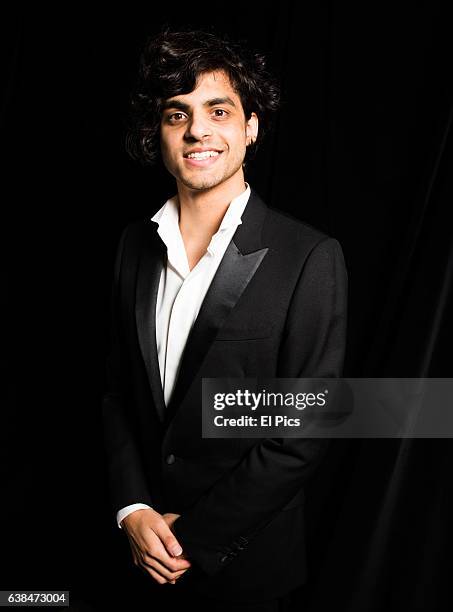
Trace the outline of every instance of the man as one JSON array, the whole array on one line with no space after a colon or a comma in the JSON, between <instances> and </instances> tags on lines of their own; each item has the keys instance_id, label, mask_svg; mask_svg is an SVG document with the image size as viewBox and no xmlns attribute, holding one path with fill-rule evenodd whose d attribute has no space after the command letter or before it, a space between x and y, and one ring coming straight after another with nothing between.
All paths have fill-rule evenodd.
<instances>
[{"instance_id":1,"label":"man","mask_svg":"<svg viewBox=\"0 0 453 612\"><path fill-rule=\"evenodd\" d=\"M199 605L211 610L281 610L288 593L306 580L304 528L304 486L326 451L325 439L202 439L201 390L203 377L340 377L345 348L347 277L340 243L290 216L269 208L244 180L244 161L260 141L279 102L278 89L267 73L263 58L208 32L165 32L147 43L141 58L140 76L133 99L134 123L129 135L128 150L144 163L154 163L159 157L176 181L177 193L152 218L130 224L123 233L116 258L113 291L113 341L108 366L108 391L104 396L103 413L111 494L118 523L129 537L134 563L159 584L173 584L169 593L195 594Z\"/></svg>"}]
</instances>

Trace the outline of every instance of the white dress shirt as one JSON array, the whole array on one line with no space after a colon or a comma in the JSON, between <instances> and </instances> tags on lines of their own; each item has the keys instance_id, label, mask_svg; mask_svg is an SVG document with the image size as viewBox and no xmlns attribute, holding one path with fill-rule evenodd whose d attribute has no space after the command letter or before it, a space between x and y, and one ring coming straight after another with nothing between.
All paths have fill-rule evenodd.
<instances>
[{"instance_id":1,"label":"white dress shirt","mask_svg":"<svg viewBox=\"0 0 453 612\"><path fill-rule=\"evenodd\" d=\"M177 377L182 356L189 333L196 319L204 298L227 248L238 226L242 222L241 218L250 196L250 187L246 184L246 190L231 201L218 230L212 237L206 252L191 271L190 269L184 244L179 227L179 204L177 196L170 198L152 218L158 225L158 232L167 249L167 261L161 270L156 307L156 335L158 358L165 405L169 403ZM150 508L147 504L137 503L125 507L118 511L117 516L118 527L125 517L136 510Z\"/></svg>"}]
</instances>

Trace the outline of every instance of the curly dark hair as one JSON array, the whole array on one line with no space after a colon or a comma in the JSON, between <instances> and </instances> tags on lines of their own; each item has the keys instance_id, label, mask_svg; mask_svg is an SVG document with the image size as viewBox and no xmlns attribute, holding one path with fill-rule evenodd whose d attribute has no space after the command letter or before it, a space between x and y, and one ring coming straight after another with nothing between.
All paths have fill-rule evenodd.
<instances>
[{"instance_id":1,"label":"curly dark hair","mask_svg":"<svg viewBox=\"0 0 453 612\"><path fill-rule=\"evenodd\" d=\"M221 69L227 74L233 87L241 100L246 119L250 118L252 112L256 113L260 122L260 127L256 141L247 147L246 160L250 159L255 153L265 133L269 130L273 116L280 104L280 90L277 83L267 70L264 56L254 51L248 50L245 44L207 31L193 30L183 30L173 31L166 26L158 35L147 39L140 58L138 77L130 98L130 112L127 119L126 150L132 158L138 160L144 165L153 165L160 157L160 127L162 106L165 100L173 96L187 94L195 89L197 78L203 73Z\"/></svg>"}]
</instances>

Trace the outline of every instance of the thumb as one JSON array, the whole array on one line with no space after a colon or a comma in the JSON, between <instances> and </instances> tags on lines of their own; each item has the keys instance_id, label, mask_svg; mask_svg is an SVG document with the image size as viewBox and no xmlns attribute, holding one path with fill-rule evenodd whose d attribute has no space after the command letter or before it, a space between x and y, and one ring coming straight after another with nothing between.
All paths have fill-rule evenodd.
<instances>
[{"instance_id":1,"label":"thumb","mask_svg":"<svg viewBox=\"0 0 453 612\"><path fill-rule=\"evenodd\" d=\"M183 550L181 546L179 544L176 538L170 533L169 535L164 537L163 540L165 547L170 554L174 556L178 556L182 554Z\"/></svg>"}]
</instances>

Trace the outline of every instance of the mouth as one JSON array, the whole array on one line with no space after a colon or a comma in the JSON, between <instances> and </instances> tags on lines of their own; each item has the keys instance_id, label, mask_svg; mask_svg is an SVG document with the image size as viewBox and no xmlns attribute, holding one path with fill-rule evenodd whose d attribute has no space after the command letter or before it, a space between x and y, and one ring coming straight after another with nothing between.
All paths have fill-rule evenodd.
<instances>
[{"instance_id":1,"label":"mouth","mask_svg":"<svg viewBox=\"0 0 453 612\"><path fill-rule=\"evenodd\" d=\"M202 167L209 166L215 163L222 154L223 152L219 150L212 149L212 150L197 150L188 152L183 155L185 162L189 165L198 167Z\"/></svg>"}]
</instances>

